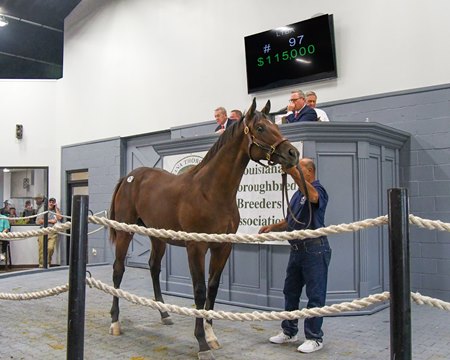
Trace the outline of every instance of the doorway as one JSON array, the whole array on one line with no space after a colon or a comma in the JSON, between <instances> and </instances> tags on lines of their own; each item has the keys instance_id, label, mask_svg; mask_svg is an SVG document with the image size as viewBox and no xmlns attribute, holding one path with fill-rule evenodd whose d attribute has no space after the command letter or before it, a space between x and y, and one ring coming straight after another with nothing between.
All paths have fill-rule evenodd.
<instances>
[{"instance_id":1,"label":"doorway","mask_svg":"<svg viewBox=\"0 0 450 360\"><path fill-rule=\"evenodd\" d=\"M83 169L79 170L73 170L67 172L67 195L66 208L69 216L73 215L72 214L72 199L74 195L89 195L89 189L88 184L89 174L87 169ZM70 234L70 230L67 230L66 253L66 265L69 265L70 253L70 243L71 239Z\"/></svg>"}]
</instances>

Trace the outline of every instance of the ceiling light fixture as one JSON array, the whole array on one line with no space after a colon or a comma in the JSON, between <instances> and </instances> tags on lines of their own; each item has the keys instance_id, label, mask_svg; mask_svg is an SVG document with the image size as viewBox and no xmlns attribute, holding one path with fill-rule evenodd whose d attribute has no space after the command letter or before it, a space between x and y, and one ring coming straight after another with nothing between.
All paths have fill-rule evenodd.
<instances>
[{"instance_id":1,"label":"ceiling light fixture","mask_svg":"<svg viewBox=\"0 0 450 360\"><path fill-rule=\"evenodd\" d=\"M0 15L0 27L4 27L8 25L9 22L7 20L3 15Z\"/></svg>"}]
</instances>

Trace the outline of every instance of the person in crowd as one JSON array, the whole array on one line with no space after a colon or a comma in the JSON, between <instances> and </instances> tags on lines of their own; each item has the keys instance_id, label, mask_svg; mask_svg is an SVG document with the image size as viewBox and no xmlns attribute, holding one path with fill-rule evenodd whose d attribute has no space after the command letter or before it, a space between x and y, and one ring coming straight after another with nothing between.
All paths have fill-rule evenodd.
<instances>
[{"instance_id":1,"label":"person in crowd","mask_svg":"<svg viewBox=\"0 0 450 360\"><path fill-rule=\"evenodd\" d=\"M327 288L328 268L331 257L331 251L326 235L316 238L298 239L290 240L290 252L283 291L285 300L285 311L299 310L300 295L304 286L308 300L307 308L323 307L325 305ZM277 223L261 227L259 232L263 233L275 231L289 231L305 229L309 223L308 229L316 229L324 227L326 209L328 201L328 196L326 190L315 176L316 171L314 161L309 158L302 158L299 162L306 183L303 183L299 170L295 167L286 170L299 187L290 200L290 206L293 212L288 212L286 218ZM300 353L310 353L321 349L323 345L322 317L312 317L304 320L304 332L306 340L297 349ZM297 342L298 338L298 319L294 320L285 320L281 322L282 331L277 335L271 337L269 341L276 344Z\"/></svg>"},{"instance_id":2,"label":"person in crowd","mask_svg":"<svg viewBox=\"0 0 450 360\"><path fill-rule=\"evenodd\" d=\"M36 214L40 214L40 213L44 212L44 204L45 196L41 193L39 193L33 198L36 203L37 208L36 213Z\"/></svg>"},{"instance_id":3,"label":"person in crowd","mask_svg":"<svg viewBox=\"0 0 450 360\"><path fill-rule=\"evenodd\" d=\"M299 90L293 90L291 94L288 106L287 107L287 111L292 111L292 113L286 116L286 122L289 123L305 121L317 121L317 114L313 109L306 105L305 95L304 95L303 91Z\"/></svg>"},{"instance_id":4,"label":"person in crowd","mask_svg":"<svg viewBox=\"0 0 450 360\"><path fill-rule=\"evenodd\" d=\"M21 215L23 217L33 216L36 215L36 209L33 208L30 200L26 200L24 210ZM25 220L24 219L24 223L29 224L34 224L35 222L35 218L30 218Z\"/></svg>"},{"instance_id":5,"label":"person in crowd","mask_svg":"<svg viewBox=\"0 0 450 360\"><path fill-rule=\"evenodd\" d=\"M14 204L9 200L5 200L4 203L4 207L0 209L0 214L2 215L9 216L10 208Z\"/></svg>"},{"instance_id":6,"label":"person in crowd","mask_svg":"<svg viewBox=\"0 0 450 360\"><path fill-rule=\"evenodd\" d=\"M225 108L223 107L218 107L214 112L214 116L218 125L215 130L216 133L222 133L227 127L232 125L235 121L227 117L227 112Z\"/></svg>"},{"instance_id":7,"label":"person in crowd","mask_svg":"<svg viewBox=\"0 0 450 360\"><path fill-rule=\"evenodd\" d=\"M306 99L306 103L307 105L315 110L317 114L318 121L323 121L327 122L330 121L325 111L316 107L317 103L317 96L315 92L313 91L308 91L305 93Z\"/></svg>"},{"instance_id":8,"label":"person in crowd","mask_svg":"<svg viewBox=\"0 0 450 360\"><path fill-rule=\"evenodd\" d=\"M237 109L233 109L235 110L231 110L230 113L229 119L236 121L239 121L241 119L243 115L241 111Z\"/></svg>"},{"instance_id":9,"label":"person in crowd","mask_svg":"<svg viewBox=\"0 0 450 360\"><path fill-rule=\"evenodd\" d=\"M9 212L9 216L7 217L12 218L17 218L18 216L16 212L16 208L14 207L10 207ZM16 225L17 221L18 220L9 219L10 225Z\"/></svg>"},{"instance_id":10,"label":"person in crowd","mask_svg":"<svg viewBox=\"0 0 450 360\"><path fill-rule=\"evenodd\" d=\"M48 226L53 227L56 223L62 219L62 217L55 198L50 198L48 204ZM44 204L45 199L42 194L38 194L35 198L36 202L39 206L38 211L38 215L36 219L36 224L43 226L44 222ZM51 266L51 261L56 245L58 237L58 233L52 233L48 235L48 266ZM42 268L44 261L43 247L44 241L44 235L40 235L38 239L39 247L39 267ZM38 204L39 201L42 204Z\"/></svg>"},{"instance_id":11,"label":"person in crowd","mask_svg":"<svg viewBox=\"0 0 450 360\"><path fill-rule=\"evenodd\" d=\"M2 233L6 233L10 231L10 223L7 216L6 215L0 214L0 232ZM6 259L6 255L7 247L9 243L9 241L2 240L1 242L1 246L0 261L5 261Z\"/></svg>"}]
</instances>

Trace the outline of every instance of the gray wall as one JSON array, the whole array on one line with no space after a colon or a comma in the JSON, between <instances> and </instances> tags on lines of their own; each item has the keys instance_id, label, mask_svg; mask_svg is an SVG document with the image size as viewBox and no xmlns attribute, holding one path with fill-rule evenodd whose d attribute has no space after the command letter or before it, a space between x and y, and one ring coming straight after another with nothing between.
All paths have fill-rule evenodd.
<instances>
[{"instance_id":1,"label":"gray wall","mask_svg":"<svg viewBox=\"0 0 450 360\"><path fill-rule=\"evenodd\" d=\"M122 142L120 138L114 138L80 144L66 146L62 147L61 162L61 177L62 181L61 188L65 190L61 192L61 204L67 204L67 172L82 169L88 169L89 177L88 183L89 191L89 209L95 213L104 210L109 210L112 194L115 186L121 174L121 168L124 163L121 157L124 152L121 150ZM88 243L88 263L113 262L114 256L109 239L108 229L104 229L89 236ZM66 264L66 241L61 242L61 253L62 259L61 264ZM90 224L89 231L95 230L98 226ZM94 256L92 252L94 248L98 253ZM63 209L64 213L68 213L69 209Z\"/></svg>"},{"instance_id":2,"label":"gray wall","mask_svg":"<svg viewBox=\"0 0 450 360\"><path fill-rule=\"evenodd\" d=\"M337 103L318 104L322 109L326 110L331 121L363 121L367 119L409 132L412 136L400 161L401 167L400 185L408 188L410 203L410 213L428 219L450 222L450 84L440 86L418 89L414 91L390 93L372 97L360 98ZM450 301L450 233L444 232L422 230L415 226L410 227L412 286L413 290L429 296L436 297L446 301Z\"/></svg>"},{"instance_id":3,"label":"gray wall","mask_svg":"<svg viewBox=\"0 0 450 360\"><path fill-rule=\"evenodd\" d=\"M322 109L326 110L332 122L357 122L366 121L380 123L411 133L410 139L400 152L400 185L408 188L410 199L410 212L423 218L440 220L450 222L450 85L418 89L411 91L382 94L375 96L351 99L339 102L318 104ZM425 230L412 226L410 234L412 283L413 290L418 292L450 302L450 234L442 232ZM120 151L121 143L119 139L62 147L62 171L88 167L97 173L100 194L95 194L94 189L90 187L92 200L97 204L95 210L109 208L110 197L115 184L126 165L124 150ZM205 129L214 128L214 122L208 122L201 125L198 135L192 127L171 129L171 138L180 138L205 134ZM94 258L90 258L90 262L112 261L111 252L108 248L109 244L105 233L94 246L104 247L104 253ZM372 216L371 210L387 214L386 203L372 205L369 200L367 216ZM94 156L91 147L97 149L98 156ZM63 176L62 188L65 189L65 176Z\"/></svg>"}]
</instances>

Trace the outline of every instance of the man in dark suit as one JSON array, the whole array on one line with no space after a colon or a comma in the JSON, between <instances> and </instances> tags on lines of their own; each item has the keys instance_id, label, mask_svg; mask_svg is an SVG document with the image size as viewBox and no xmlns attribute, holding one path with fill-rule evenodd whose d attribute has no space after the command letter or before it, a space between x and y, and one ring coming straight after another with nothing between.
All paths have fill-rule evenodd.
<instances>
[{"instance_id":1,"label":"man in dark suit","mask_svg":"<svg viewBox=\"0 0 450 360\"><path fill-rule=\"evenodd\" d=\"M286 122L289 123L304 121L318 121L317 113L311 108L306 105L305 94L300 90L293 90L291 94L288 107L287 106L287 110L293 112L286 117Z\"/></svg>"},{"instance_id":2,"label":"man in dark suit","mask_svg":"<svg viewBox=\"0 0 450 360\"><path fill-rule=\"evenodd\" d=\"M214 112L214 116L218 125L215 130L216 131L214 132L221 133L228 127L232 125L235 121L227 117L227 113L226 109L222 107L218 107Z\"/></svg>"}]
</instances>

